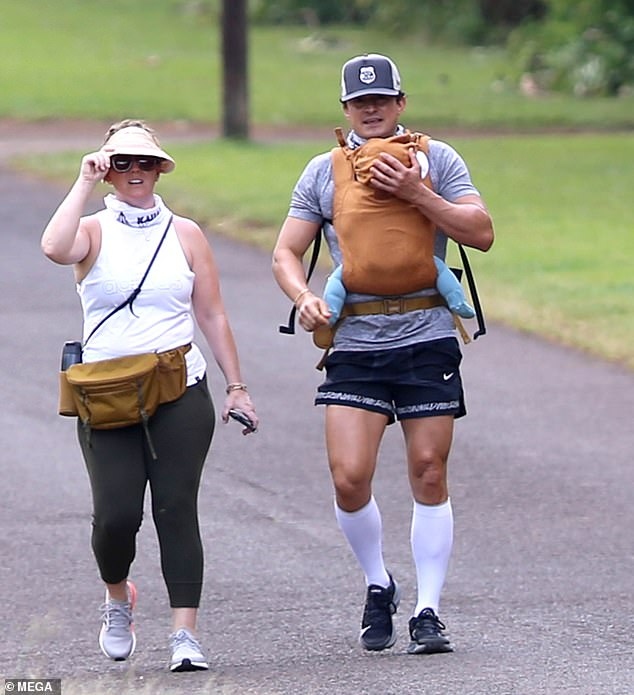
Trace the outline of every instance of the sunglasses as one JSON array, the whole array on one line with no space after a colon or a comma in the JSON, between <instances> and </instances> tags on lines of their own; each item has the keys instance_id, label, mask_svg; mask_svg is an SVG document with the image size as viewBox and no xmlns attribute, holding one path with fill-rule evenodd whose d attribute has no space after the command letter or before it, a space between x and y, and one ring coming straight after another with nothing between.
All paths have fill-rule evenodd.
<instances>
[{"instance_id":1,"label":"sunglasses","mask_svg":"<svg viewBox=\"0 0 634 695\"><path fill-rule=\"evenodd\" d=\"M135 162L140 170L147 172L155 170L159 164L159 159L155 157L149 157L125 155L113 155L110 159L111 168L118 173L124 173L130 171Z\"/></svg>"}]
</instances>

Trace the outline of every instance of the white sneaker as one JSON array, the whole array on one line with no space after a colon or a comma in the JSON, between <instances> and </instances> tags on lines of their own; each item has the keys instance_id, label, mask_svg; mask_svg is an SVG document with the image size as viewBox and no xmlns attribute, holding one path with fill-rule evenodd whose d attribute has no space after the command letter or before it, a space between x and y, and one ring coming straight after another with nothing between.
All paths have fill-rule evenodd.
<instances>
[{"instance_id":1,"label":"white sneaker","mask_svg":"<svg viewBox=\"0 0 634 695\"><path fill-rule=\"evenodd\" d=\"M170 642L172 653L170 664L170 670L173 672L179 672L200 670L204 670L208 669L208 664L202 653L201 646L188 629L182 628L170 635Z\"/></svg>"},{"instance_id":2,"label":"white sneaker","mask_svg":"<svg viewBox=\"0 0 634 695\"><path fill-rule=\"evenodd\" d=\"M115 601L110 598L107 591L105 601L100 608L102 612L102 625L99 636L99 644L103 654L116 661L123 661L133 654L136 644L133 619L133 612L136 602L136 589L133 583L127 580L128 602Z\"/></svg>"}]
</instances>

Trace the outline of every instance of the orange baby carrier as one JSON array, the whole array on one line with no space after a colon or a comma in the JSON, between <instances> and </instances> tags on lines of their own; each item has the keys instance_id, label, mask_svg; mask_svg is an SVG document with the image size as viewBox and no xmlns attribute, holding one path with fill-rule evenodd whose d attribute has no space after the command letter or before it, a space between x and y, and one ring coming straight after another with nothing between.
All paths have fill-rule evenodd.
<instances>
[{"instance_id":1,"label":"orange baby carrier","mask_svg":"<svg viewBox=\"0 0 634 695\"><path fill-rule=\"evenodd\" d=\"M366 294L393 296L435 287L437 272L433 257L434 251L435 225L414 206L392 195L373 188L369 183L371 176L370 169L378 156L384 152L391 154L406 166L410 164L409 152L413 148L427 155L429 136L407 131L401 135L388 138L372 138L356 149L348 148L340 128L336 129L340 147L332 149L332 160L334 187L333 222L343 259L343 281L348 291ZM431 182L428 171L422 182L431 189Z\"/></svg>"}]
</instances>

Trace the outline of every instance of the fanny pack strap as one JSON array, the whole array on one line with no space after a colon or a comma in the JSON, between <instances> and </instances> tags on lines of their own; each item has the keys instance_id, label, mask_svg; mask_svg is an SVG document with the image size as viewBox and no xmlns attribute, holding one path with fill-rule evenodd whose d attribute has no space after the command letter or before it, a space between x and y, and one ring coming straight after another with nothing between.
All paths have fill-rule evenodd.
<instances>
[{"instance_id":1,"label":"fanny pack strap","mask_svg":"<svg viewBox=\"0 0 634 695\"><path fill-rule=\"evenodd\" d=\"M132 292L125 301L116 307L100 321L92 330L86 339L83 343L82 350L94 334L104 323L119 311L128 305L133 315L132 307L133 303L139 294L144 283L162 245L173 220L173 215L171 215L164 231L151 259L137 287Z\"/></svg>"}]
</instances>

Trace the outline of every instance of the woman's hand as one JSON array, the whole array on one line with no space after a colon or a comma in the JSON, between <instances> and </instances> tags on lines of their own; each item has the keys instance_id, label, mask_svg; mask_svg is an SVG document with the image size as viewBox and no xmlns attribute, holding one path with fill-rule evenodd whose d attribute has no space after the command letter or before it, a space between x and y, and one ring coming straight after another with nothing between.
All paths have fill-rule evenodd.
<instances>
[{"instance_id":1,"label":"woman's hand","mask_svg":"<svg viewBox=\"0 0 634 695\"><path fill-rule=\"evenodd\" d=\"M253 428L245 427L242 431L243 436L249 434L257 429L259 425L259 420L256 414L254 406L246 389L230 390L226 397L222 414L222 419L225 424L229 422L229 410L234 409L241 411L250 419L253 424Z\"/></svg>"},{"instance_id":2,"label":"woman's hand","mask_svg":"<svg viewBox=\"0 0 634 695\"><path fill-rule=\"evenodd\" d=\"M81 161L79 179L89 184L94 185L104 180L110 168L110 156L101 150L96 152L90 153L84 156Z\"/></svg>"}]
</instances>

